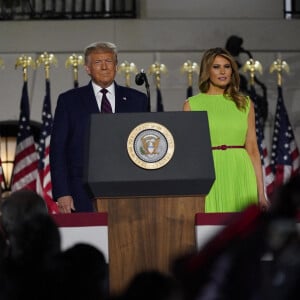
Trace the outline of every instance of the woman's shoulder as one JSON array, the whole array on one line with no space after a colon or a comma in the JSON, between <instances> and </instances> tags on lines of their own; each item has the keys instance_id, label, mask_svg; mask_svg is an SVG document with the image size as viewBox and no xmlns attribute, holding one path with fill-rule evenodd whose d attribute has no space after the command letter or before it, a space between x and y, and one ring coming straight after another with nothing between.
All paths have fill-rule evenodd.
<instances>
[{"instance_id":1,"label":"woman's shoulder","mask_svg":"<svg viewBox=\"0 0 300 300\"><path fill-rule=\"evenodd\" d=\"M198 93L198 94L191 96L187 99L190 103L191 100L191 102L198 101L202 99L203 99L203 95L206 95L202 93Z\"/></svg>"},{"instance_id":2,"label":"woman's shoulder","mask_svg":"<svg viewBox=\"0 0 300 300\"><path fill-rule=\"evenodd\" d=\"M203 93L199 93L195 95L188 98L188 101L191 108L191 110L199 110L206 109L206 108L209 104L210 101L208 101L209 99L205 96L208 94Z\"/></svg>"}]
</instances>

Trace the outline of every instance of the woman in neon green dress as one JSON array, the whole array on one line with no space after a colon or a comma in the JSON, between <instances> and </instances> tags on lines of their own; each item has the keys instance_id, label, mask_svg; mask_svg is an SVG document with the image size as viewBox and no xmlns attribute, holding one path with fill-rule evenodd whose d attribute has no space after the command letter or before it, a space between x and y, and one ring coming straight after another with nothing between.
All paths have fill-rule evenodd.
<instances>
[{"instance_id":1,"label":"woman in neon green dress","mask_svg":"<svg viewBox=\"0 0 300 300\"><path fill-rule=\"evenodd\" d=\"M184 104L183 111L207 111L208 116L216 179L210 191L205 200L205 212L237 212L242 210L252 204L258 204L263 210L270 205L265 197L260 156L257 144L255 125L255 117L253 104L249 97L242 95L239 91L239 83L240 79L237 66L234 59L225 49L219 48L214 48L206 51L203 56L201 63L199 78L199 85L200 93L187 99Z\"/></svg>"}]
</instances>

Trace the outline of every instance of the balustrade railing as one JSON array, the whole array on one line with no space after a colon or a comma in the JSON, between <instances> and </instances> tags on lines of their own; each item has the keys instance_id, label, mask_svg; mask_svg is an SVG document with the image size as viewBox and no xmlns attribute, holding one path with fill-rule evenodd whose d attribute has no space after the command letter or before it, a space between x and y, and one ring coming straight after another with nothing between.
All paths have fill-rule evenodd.
<instances>
[{"instance_id":1,"label":"balustrade railing","mask_svg":"<svg viewBox=\"0 0 300 300\"><path fill-rule=\"evenodd\" d=\"M81 19L114 18L137 18L136 7L136 0L0 0L0 20L26 20L57 19L61 19L65 20L70 19Z\"/></svg>"}]
</instances>

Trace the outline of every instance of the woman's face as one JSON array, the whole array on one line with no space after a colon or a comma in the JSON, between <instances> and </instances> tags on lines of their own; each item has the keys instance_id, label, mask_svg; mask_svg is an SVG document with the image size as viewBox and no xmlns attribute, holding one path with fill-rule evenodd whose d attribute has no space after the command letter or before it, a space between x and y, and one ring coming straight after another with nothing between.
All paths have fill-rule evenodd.
<instances>
[{"instance_id":1,"label":"woman's face","mask_svg":"<svg viewBox=\"0 0 300 300\"><path fill-rule=\"evenodd\" d=\"M231 80L232 72L232 68L230 62L230 61L223 57L218 55L219 56L216 56L209 71L209 75L211 84L216 87L218 87L224 89L227 87Z\"/></svg>"}]
</instances>

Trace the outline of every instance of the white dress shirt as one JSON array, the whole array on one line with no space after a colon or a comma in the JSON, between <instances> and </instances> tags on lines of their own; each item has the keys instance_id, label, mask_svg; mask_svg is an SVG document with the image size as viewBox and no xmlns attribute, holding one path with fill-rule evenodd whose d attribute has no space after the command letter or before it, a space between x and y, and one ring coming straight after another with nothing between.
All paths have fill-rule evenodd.
<instances>
[{"instance_id":1,"label":"white dress shirt","mask_svg":"<svg viewBox=\"0 0 300 300\"><path fill-rule=\"evenodd\" d=\"M105 89L108 91L106 95L110 103L112 108L112 112L115 113L115 90L114 83ZM94 93L96 98L99 111L101 111L101 105L103 93L99 92L103 89L92 81L93 90L94 88Z\"/></svg>"}]
</instances>

